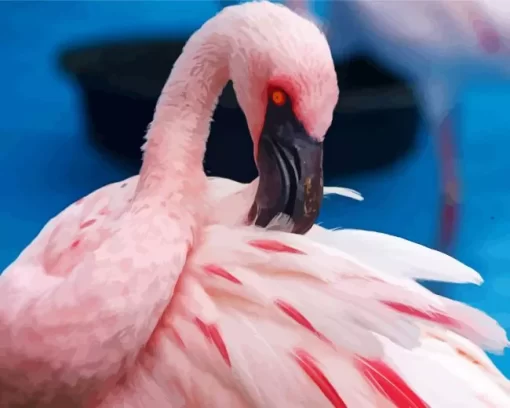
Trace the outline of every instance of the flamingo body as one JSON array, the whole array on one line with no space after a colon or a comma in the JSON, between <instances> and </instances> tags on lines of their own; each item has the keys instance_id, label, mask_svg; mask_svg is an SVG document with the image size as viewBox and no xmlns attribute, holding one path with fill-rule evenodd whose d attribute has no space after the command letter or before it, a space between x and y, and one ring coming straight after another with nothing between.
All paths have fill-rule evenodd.
<instances>
[{"instance_id":1,"label":"flamingo body","mask_svg":"<svg viewBox=\"0 0 510 408\"><path fill-rule=\"evenodd\" d=\"M345 230L331 231L316 226L305 237L255 228L214 224L204 230L184 266L183 277L170 303L154 313L157 324L141 353L133 354L134 367L120 382L113 382L97 407L121 406L142 407L150 404L193 407L214 406L221 407L280 406L286 401L294 401L292 406L405 406L404 401L412 401L412 407L439 406L448 387L456 387L448 402L482 407L503 406L508 402L508 383L477 345L497 350L506 345L505 334L494 321L473 309L432 294L415 283L415 279L441 280L459 283L481 283L480 275L445 255L395 237L368 231ZM23 289L25 297L9 299L9 323L13 328L22 316L23 306L31 307L56 281L67 277L75 258L81 264L83 260L68 253L77 249L76 240L92 245L111 219L122 214L133 200L137 177L105 187L71 205L45 227L39 236L2 277L2 291L14 294ZM239 192L239 183L214 178L211 182L217 201ZM70 316L77 326L86 327L87 305L79 304ZM51 268L35 270L25 266L44 252ZM54 325L61 330L70 330L72 326L64 325L62 311L56 309ZM23 352L34 348L33 339L27 343L16 341ZM58 354L47 354L55 360L66 348L57 341ZM225 196L218 193L218 185L224 186ZM342 384L346 371L352 380ZM343 375L335 374L341 366Z\"/></svg>"}]
</instances>

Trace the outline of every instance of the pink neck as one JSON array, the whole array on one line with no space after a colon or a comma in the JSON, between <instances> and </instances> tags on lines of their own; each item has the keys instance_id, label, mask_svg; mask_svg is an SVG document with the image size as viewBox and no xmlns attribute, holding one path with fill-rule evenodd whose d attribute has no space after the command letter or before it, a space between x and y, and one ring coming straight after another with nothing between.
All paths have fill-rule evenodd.
<instances>
[{"instance_id":1,"label":"pink neck","mask_svg":"<svg viewBox=\"0 0 510 408\"><path fill-rule=\"evenodd\" d=\"M189 194L190 185L195 185L198 190L200 185L205 185L205 175L203 169L203 162L207 139L209 135L211 117L216 105L218 98L228 79L228 44L224 44L221 35L215 33L214 27L207 23L202 29L191 37L174 66L157 104L153 121L147 133L143 165L140 172L140 181L138 187L138 194L161 194L168 198L182 192Z\"/></svg>"}]
</instances>

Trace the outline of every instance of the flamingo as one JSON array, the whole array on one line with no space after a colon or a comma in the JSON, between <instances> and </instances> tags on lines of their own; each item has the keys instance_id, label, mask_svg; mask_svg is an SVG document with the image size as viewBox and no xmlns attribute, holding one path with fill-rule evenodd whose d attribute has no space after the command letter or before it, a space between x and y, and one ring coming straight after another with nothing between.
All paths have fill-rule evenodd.
<instances>
[{"instance_id":1,"label":"flamingo","mask_svg":"<svg viewBox=\"0 0 510 408\"><path fill-rule=\"evenodd\" d=\"M328 128L338 93L333 65L326 39L314 24L282 6L262 1L225 8L192 36L175 65L160 98L147 138L140 177L106 186L68 207L51 221L0 277L0 293L5 297L0 312L0 407L17 407L299 407L510 407L509 384L481 350L502 351L507 345L506 333L494 320L475 309L431 293L416 282L419 278L464 283L482 283L478 273L444 254L395 237L368 231L347 230L329 231L314 225L322 197L321 142ZM205 177L202 162L210 118L217 96L230 76L247 117L260 174L260 180L247 186ZM354 196L348 190L330 190Z\"/></svg>"}]
</instances>

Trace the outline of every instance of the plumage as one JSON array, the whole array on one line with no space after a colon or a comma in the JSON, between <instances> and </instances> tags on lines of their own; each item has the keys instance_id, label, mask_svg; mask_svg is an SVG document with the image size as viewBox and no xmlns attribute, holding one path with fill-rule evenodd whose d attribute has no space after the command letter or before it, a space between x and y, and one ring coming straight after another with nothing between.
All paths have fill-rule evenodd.
<instances>
[{"instance_id":1,"label":"plumage","mask_svg":"<svg viewBox=\"0 0 510 408\"><path fill-rule=\"evenodd\" d=\"M470 307L433 294L415 281L422 278L459 283L481 283L480 275L450 257L396 237L368 231L340 230L330 231L315 225L304 235L292 234L293 214L279 215L263 229L247 222L247 214L259 191L259 179L247 185L217 178L207 179L201 167L207 128L216 98L199 88L196 99L183 96L193 85L183 80L190 68L185 58L177 63L165 87L148 135L141 175L100 189L68 207L50 222L0 277L0 293L5 298L0 309L0 406L42 407L264 407L509 407L509 384L481 350L502 351L508 344L505 332L493 319ZM214 21L241 25L248 35L253 24L254 37L270 52L266 21L278 30L288 21L291 33L278 39L283 45L302 36L318 45L307 64L286 67L305 76L312 68L314 84L302 76L301 107L296 108L317 140L323 138L338 93L330 88L331 56L320 51L327 44L315 26L284 8L264 1L228 8L194 36L182 55L208 58L206 38L214 34ZM217 60L194 69L208 73L203 82L219 92ZM286 63L301 56L291 46L286 54L279 48L277 61ZM324 192L361 199L357 192L335 187ZM232 73L238 94L243 95L243 80ZM257 122L251 117L252 138L257 139ZM244 93L244 104L259 109Z\"/></svg>"},{"instance_id":2,"label":"plumage","mask_svg":"<svg viewBox=\"0 0 510 408\"><path fill-rule=\"evenodd\" d=\"M155 342L166 345L169 355L180 353L178 372L182 364L190 372L183 378L168 373L168 381L177 381L184 394L193 394L188 406L224 406L269 406L344 406L377 406L446 407L465 402L472 406L489 407L484 398L500 408L509 402L508 382L495 368L478 346L488 346L497 351L507 346L506 335L492 319L466 306L461 307L424 289L411 292L413 280L409 277L389 276L387 280L370 285L375 273L363 267L360 258L347 277L341 261L352 261L330 246L324 251L310 238L274 231L214 225L206 230L201 244L192 252L186 267L180 292L176 294L173 312L160 324L164 326ZM210 375L220 377L218 388L201 389L202 380ZM452 265L463 267L443 254L443 270ZM402 307L387 306L388 299L401 299ZM262 241L280 244L273 249L267 245L262 248L257 244ZM388 244L400 239L387 236ZM439 312L447 318L434 318ZM162 362L161 355L152 363ZM409 314L409 309L422 311ZM173 373L165 361L165 369ZM443 280L450 281L446 272Z\"/></svg>"}]
</instances>

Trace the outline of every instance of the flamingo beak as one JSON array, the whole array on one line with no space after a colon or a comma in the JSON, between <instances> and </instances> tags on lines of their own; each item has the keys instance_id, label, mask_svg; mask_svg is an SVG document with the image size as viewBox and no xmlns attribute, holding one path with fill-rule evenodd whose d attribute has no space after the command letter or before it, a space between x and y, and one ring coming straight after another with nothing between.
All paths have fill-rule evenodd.
<instances>
[{"instance_id":1,"label":"flamingo beak","mask_svg":"<svg viewBox=\"0 0 510 408\"><path fill-rule=\"evenodd\" d=\"M254 203L251 209L249 217L257 226L266 227L276 218L282 214L290 219L290 232L304 234L312 227L318 217L323 195L323 144L309 136L303 126L294 115L266 115L266 120L259 140L257 157L256 161L259 172L259 184Z\"/></svg>"}]
</instances>

